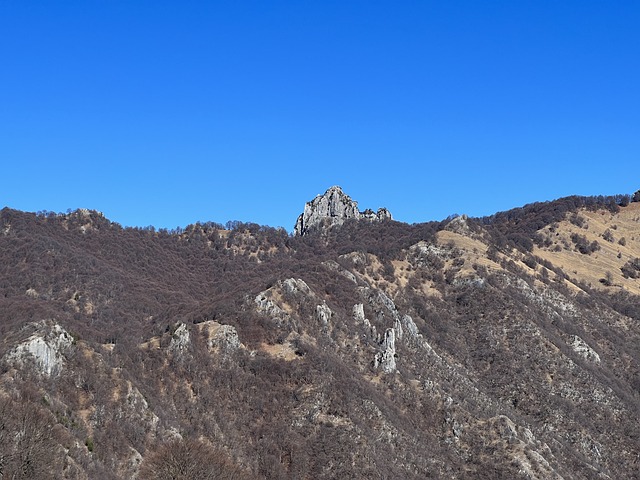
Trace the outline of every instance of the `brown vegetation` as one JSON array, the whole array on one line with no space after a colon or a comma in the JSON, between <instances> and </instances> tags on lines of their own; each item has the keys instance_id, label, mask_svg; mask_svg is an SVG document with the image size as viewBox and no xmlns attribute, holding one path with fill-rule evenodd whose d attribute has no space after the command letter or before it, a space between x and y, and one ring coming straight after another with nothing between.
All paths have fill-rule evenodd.
<instances>
[{"instance_id":1,"label":"brown vegetation","mask_svg":"<svg viewBox=\"0 0 640 480\"><path fill-rule=\"evenodd\" d=\"M122 228L94 212L31 214L3 209L0 220L0 473L14 478L253 478L632 478L640 448L640 426L627 420L640 414L640 303L636 294L640 255L633 204L620 197L574 197L525 207L483 219L466 219L465 229L447 228L447 221L422 224L348 222L339 228L295 239L280 229L236 222L198 224L174 231ZM48 376L28 354L16 359L16 347L44 335L56 323L73 335L74 344L60 352L60 367ZM386 347L385 332L395 331L394 372L385 374L376 364ZM256 298L269 300L259 307Z\"/></svg>"}]
</instances>

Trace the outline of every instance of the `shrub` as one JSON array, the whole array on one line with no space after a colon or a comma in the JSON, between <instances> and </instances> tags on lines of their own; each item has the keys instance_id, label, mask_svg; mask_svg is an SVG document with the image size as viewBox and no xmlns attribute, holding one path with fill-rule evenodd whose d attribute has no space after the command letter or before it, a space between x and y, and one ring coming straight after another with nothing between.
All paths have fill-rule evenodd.
<instances>
[{"instance_id":1,"label":"shrub","mask_svg":"<svg viewBox=\"0 0 640 480\"><path fill-rule=\"evenodd\" d=\"M575 233L571 235L571 239L575 246L576 250L583 254L590 254L601 249L600 245L594 240L593 242L589 243L588 239L583 235Z\"/></svg>"},{"instance_id":2,"label":"shrub","mask_svg":"<svg viewBox=\"0 0 640 480\"><path fill-rule=\"evenodd\" d=\"M636 258L626 262L621 268L622 273L625 278L634 278L632 279L640 278L640 258Z\"/></svg>"},{"instance_id":3,"label":"shrub","mask_svg":"<svg viewBox=\"0 0 640 480\"><path fill-rule=\"evenodd\" d=\"M585 218L576 213L574 213L569 217L569 221L573 224L581 228L583 228L585 224Z\"/></svg>"},{"instance_id":4,"label":"shrub","mask_svg":"<svg viewBox=\"0 0 640 480\"><path fill-rule=\"evenodd\" d=\"M606 286L611 286L613 283L613 277L611 273L612 272L607 271L605 274L605 277L600 279L599 282Z\"/></svg>"}]
</instances>

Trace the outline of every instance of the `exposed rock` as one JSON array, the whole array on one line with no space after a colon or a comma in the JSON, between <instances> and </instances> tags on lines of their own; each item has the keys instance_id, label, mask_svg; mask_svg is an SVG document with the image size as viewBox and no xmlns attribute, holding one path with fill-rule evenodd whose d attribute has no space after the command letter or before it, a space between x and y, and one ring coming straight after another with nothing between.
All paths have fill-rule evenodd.
<instances>
[{"instance_id":1,"label":"exposed rock","mask_svg":"<svg viewBox=\"0 0 640 480\"><path fill-rule=\"evenodd\" d=\"M599 354L592 349L585 341L578 336L574 334L573 339L571 346L573 350L587 360L591 361L595 363L600 363L600 358Z\"/></svg>"},{"instance_id":2,"label":"exposed rock","mask_svg":"<svg viewBox=\"0 0 640 480\"><path fill-rule=\"evenodd\" d=\"M211 349L217 349L228 352L230 351L237 350L241 345L237 331L232 325L221 325L219 327L208 341L208 347Z\"/></svg>"},{"instance_id":3,"label":"exposed rock","mask_svg":"<svg viewBox=\"0 0 640 480\"><path fill-rule=\"evenodd\" d=\"M402 340L404 335L404 331L402 325L401 321L400 323L400 318L396 318L394 321L394 326L393 328L395 332L395 337L396 337L398 341Z\"/></svg>"},{"instance_id":4,"label":"exposed rock","mask_svg":"<svg viewBox=\"0 0 640 480\"><path fill-rule=\"evenodd\" d=\"M255 297L254 301L257 307L257 311L261 313L265 314L269 316L274 320L281 321L289 318L289 315L283 310L268 296L268 292L262 292Z\"/></svg>"},{"instance_id":5,"label":"exposed rock","mask_svg":"<svg viewBox=\"0 0 640 480\"><path fill-rule=\"evenodd\" d=\"M484 287L486 283L486 280L476 275L470 275L470 276L459 278L453 278L452 284L456 286L467 286L471 287L480 288Z\"/></svg>"},{"instance_id":6,"label":"exposed rock","mask_svg":"<svg viewBox=\"0 0 640 480\"><path fill-rule=\"evenodd\" d=\"M323 265L331 270L336 272L346 278L352 283L357 284L358 280L356 276L351 272L343 267L335 261L331 260L322 263Z\"/></svg>"},{"instance_id":7,"label":"exposed rock","mask_svg":"<svg viewBox=\"0 0 640 480\"><path fill-rule=\"evenodd\" d=\"M429 243L425 241L421 241L410 247L409 251L418 257L427 257L431 255L445 260L451 258L451 249L438 245Z\"/></svg>"},{"instance_id":8,"label":"exposed rock","mask_svg":"<svg viewBox=\"0 0 640 480\"><path fill-rule=\"evenodd\" d=\"M623 295L613 300L595 292L602 271L595 269L591 289L580 284L588 266L562 245L578 225L562 220L533 234L527 221L501 224L468 219L472 238L441 230L442 225L403 226L391 221L367 238L325 244L314 254L311 241L292 241L266 230L251 235L219 230L208 235L126 234L122 244L110 243L121 231L116 227L81 236L77 217L65 228L61 218L19 218L11 214L16 235L1 238L6 254L0 352L0 421L10 426L0 438L0 453L30 433L19 422L43 414L38 431L55 434L55 453L65 466L51 475L31 475L36 478L135 478L142 454L152 453L158 443L183 435L212 444L255 478L540 478L627 478L638 468L637 380L640 327L636 313L635 279L615 278ZM624 213L580 211L591 223L586 233L597 239L607 227L627 244L605 243L600 254L611 270L640 255L640 203L620 209ZM54 322L28 323L30 318L54 317L70 331L82 332L82 342L60 348L49 346ZM531 252L502 247L503 233L507 239L530 233L546 240ZM149 271L160 275L140 282L140 268L125 259L149 251ZM274 253L257 265L255 248ZM391 261L396 275L382 275ZM171 272L164 274L165 259L170 260ZM84 307L91 297L96 313ZM137 338L149 339L136 349Z\"/></svg>"},{"instance_id":9,"label":"exposed rock","mask_svg":"<svg viewBox=\"0 0 640 480\"><path fill-rule=\"evenodd\" d=\"M39 296L38 292L33 288L32 287L28 289L27 289L25 293L26 296L33 298L38 298Z\"/></svg>"},{"instance_id":10,"label":"exposed rock","mask_svg":"<svg viewBox=\"0 0 640 480\"><path fill-rule=\"evenodd\" d=\"M364 322L365 318L364 309L362 302L353 306L353 315L354 319L358 322Z\"/></svg>"},{"instance_id":11,"label":"exposed rock","mask_svg":"<svg viewBox=\"0 0 640 480\"><path fill-rule=\"evenodd\" d=\"M471 230L468 222L468 215L461 215L452 219L444 228L449 231L463 235L469 234Z\"/></svg>"},{"instance_id":12,"label":"exposed rock","mask_svg":"<svg viewBox=\"0 0 640 480\"><path fill-rule=\"evenodd\" d=\"M360 212L360 218L375 221L392 220L392 216L388 209L382 207L376 212L370 209Z\"/></svg>"},{"instance_id":13,"label":"exposed rock","mask_svg":"<svg viewBox=\"0 0 640 480\"><path fill-rule=\"evenodd\" d=\"M316 306L316 316L319 322L321 322L325 326L327 326L333 314L332 310L324 303Z\"/></svg>"},{"instance_id":14,"label":"exposed rock","mask_svg":"<svg viewBox=\"0 0 640 480\"><path fill-rule=\"evenodd\" d=\"M363 252L352 252L347 254L341 255L339 258L343 260L347 260L355 267L362 267L368 265L369 261L367 254Z\"/></svg>"},{"instance_id":15,"label":"exposed rock","mask_svg":"<svg viewBox=\"0 0 640 480\"><path fill-rule=\"evenodd\" d=\"M207 347L210 352L221 353L228 353L243 347L239 339L237 331L234 326L219 323L215 321L206 321L197 325L198 330L202 333L206 340Z\"/></svg>"},{"instance_id":16,"label":"exposed rock","mask_svg":"<svg viewBox=\"0 0 640 480\"><path fill-rule=\"evenodd\" d=\"M16 363L22 363L25 356L33 358L39 370L43 375L50 376L58 374L61 370L64 364L64 353L73 343L73 337L62 327L56 323L44 321L34 324L36 332L30 336L27 340L15 347L12 351L7 354L6 358Z\"/></svg>"},{"instance_id":17,"label":"exposed rock","mask_svg":"<svg viewBox=\"0 0 640 480\"><path fill-rule=\"evenodd\" d=\"M284 292L291 293L296 293L299 291L305 294L309 294L310 290L309 286L304 281L300 279L288 278L281 282L282 287Z\"/></svg>"},{"instance_id":18,"label":"exposed rock","mask_svg":"<svg viewBox=\"0 0 640 480\"><path fill-rule=\"evenodd\" d=\"M171 341L169 345L169 350L176 352L181 352L185 351L188 347L190 343L190 336L187 327L184 323L180 323L174 332Z\"/></svg>"},{"instance_id":19,"label":"exposed rock","mask_svg":"<svg viewBox=\"0 0 640 480\"><path fill-rule=\"evenodd\" d=\"M379 367L386 373L392 373L396 371L396 362L395 358L396 354L395 345L395 328L390 328L385 331L383 340L381 344L382 351L376 354L374 361L374 365L377 369Z\"/></svg>"},{"instance_id":20,"label":"exposed rock","mask_svg":"<svg viewBox=\"0 0 640 480\"><path fill-rule=\"evenodd\" d=\"M371 338L375 339L379 339L376 327L370 323L369 319L363 318L363 323L366 328L367 335Z\"/></svg>"},{"instance_id":21,"label":"exposed rock","mask_svg":"<svg viewBox=\"0 0 640 480\"><path fill-rule=\"evenodd\" d=\"M390 297L381 290L369 288L370 287L363 287L359 289L362 296L367 300L369 305L377 315L378 319L382 321L386 319L395 322L399 320L399 316L396 305Z\"/></svg>"},{"instance_id":22,"label":"exposed rock","mask_svg":"<svg viewBox=\"0 0 640 480\"><path fill-rule=\"evenodd\" d=\"M510 455L514 464L518 466L518 473L524 478L538 479L536 478L563 479L551 466L543 454L548 455L552 452L547 445L537 440L529 428L517 425L512 419L505 415L501 414L481 422L487 433L494 436L494 444L499 445Z\"/></svg>"},{"instance_id":23,"label":"exposed rock","mask_svg":"<svg viewBox=\"0 0 640 480\"><path fill-rule=\"evenodd\" d=\"M281 326L292 321L290 301L293 297L296 304L300 299L300 296L305 297L314 297L310 287L301 279L289 278L278 282L268 289L260 293L255 297L254 302L259 313L266 315Z\"/></svg>"},{"instance_id":24,"label":"exposed rock","mask_svg":"<svg viewBox=\"0 0 640 480\"><path fill-rule=\"evenodd\" d=\"M145 397L136 386L127 380L126 388L127 388L124 401L119 404L116 416L119 420L126 421L141 425L144 425L145 431L155 437L157 435L160 419L150 407L148 402Z\"/></svg>"},{"instance_id":25,"label":"exposed rock","mask_svg":"<svg viewBox=\"0 0 640 480\"><path fill-rule=\"evenodd\" d=\"M342 191L341 187L337 186L333 186L326 191L323 195L319 195L313 200L306 203L303 213L298 218L294 230L295 235L304 235L319 227L324 228L328 228L337 225L342 225L346 220L350 219L376 221L382 221L392 219L391 213L385 208L380 208L376 213L369 209L362 212L359 211L357 202L353 200Z\"/></svg>"},{"instance_id":26,"label":"exposed rock","mask_svg":"<svg viewBox=\"0 0 640 480\"><path fill-rule=\"evenodd\" d=\"M404 331L407 333L410 338L414 338L418 337L418 330L417 326L413 320L411 316L405 314L401 317L400 322L403 327Z\"/></svg>"}]
</instances>

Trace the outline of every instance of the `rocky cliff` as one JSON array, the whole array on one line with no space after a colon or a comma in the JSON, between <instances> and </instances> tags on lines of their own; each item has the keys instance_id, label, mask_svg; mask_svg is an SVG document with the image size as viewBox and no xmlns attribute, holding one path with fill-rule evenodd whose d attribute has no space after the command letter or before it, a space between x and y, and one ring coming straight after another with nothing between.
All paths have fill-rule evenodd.
<instances>
[{"instance_id":1,"label":"rocky cliff","mask_svg":"<svg viewBox=\"0 0 640 480\"><path fill-rule=\"evenodd\" d=\"M362 212L358 210L358 204L342 191L341 187L337 186L333 186L327 190L324 194L316 196L312 201L306 203L303 213L298 218L294 230L295 235L301 236L318 229L324 229L332 227L336 225L342 225L345 221L350 219L376 221L388 220L392 219L390 212L385 208L380 208L376 213L369 209Z\"/></svg>"}]
</instances>

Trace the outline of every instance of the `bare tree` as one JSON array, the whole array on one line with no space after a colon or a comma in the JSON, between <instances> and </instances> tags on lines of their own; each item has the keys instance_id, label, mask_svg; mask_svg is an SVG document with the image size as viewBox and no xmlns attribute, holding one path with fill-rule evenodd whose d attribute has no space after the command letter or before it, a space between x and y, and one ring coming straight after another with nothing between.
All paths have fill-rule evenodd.
<instances>
[{"instance_id":1,"label":"bare tree","mask_svg":"<svg viewBox=\"0 0 640 480\"><path fill-rule=\"evenodd\" d=\"M141 465L138 478L142 480L242 480L248 478L242 469L231 462L227 455L208 444L201 441L188 439L189 440L176 440L162 444L155 450L147 454Z\"/></svg>"},{"instance_id":2,"label":"bare tree","mask_svg":"<svg viewBox=\"0 0 640 480\"><path fill-rule=\"evenodd\" d=\"M57 478L60 473L60 447L55 438L54 419L51 413L24 398L15 399L4 395L0 395L0 478L22 479L43 478L41 479Z\"/></svg>"}]
</instances>

